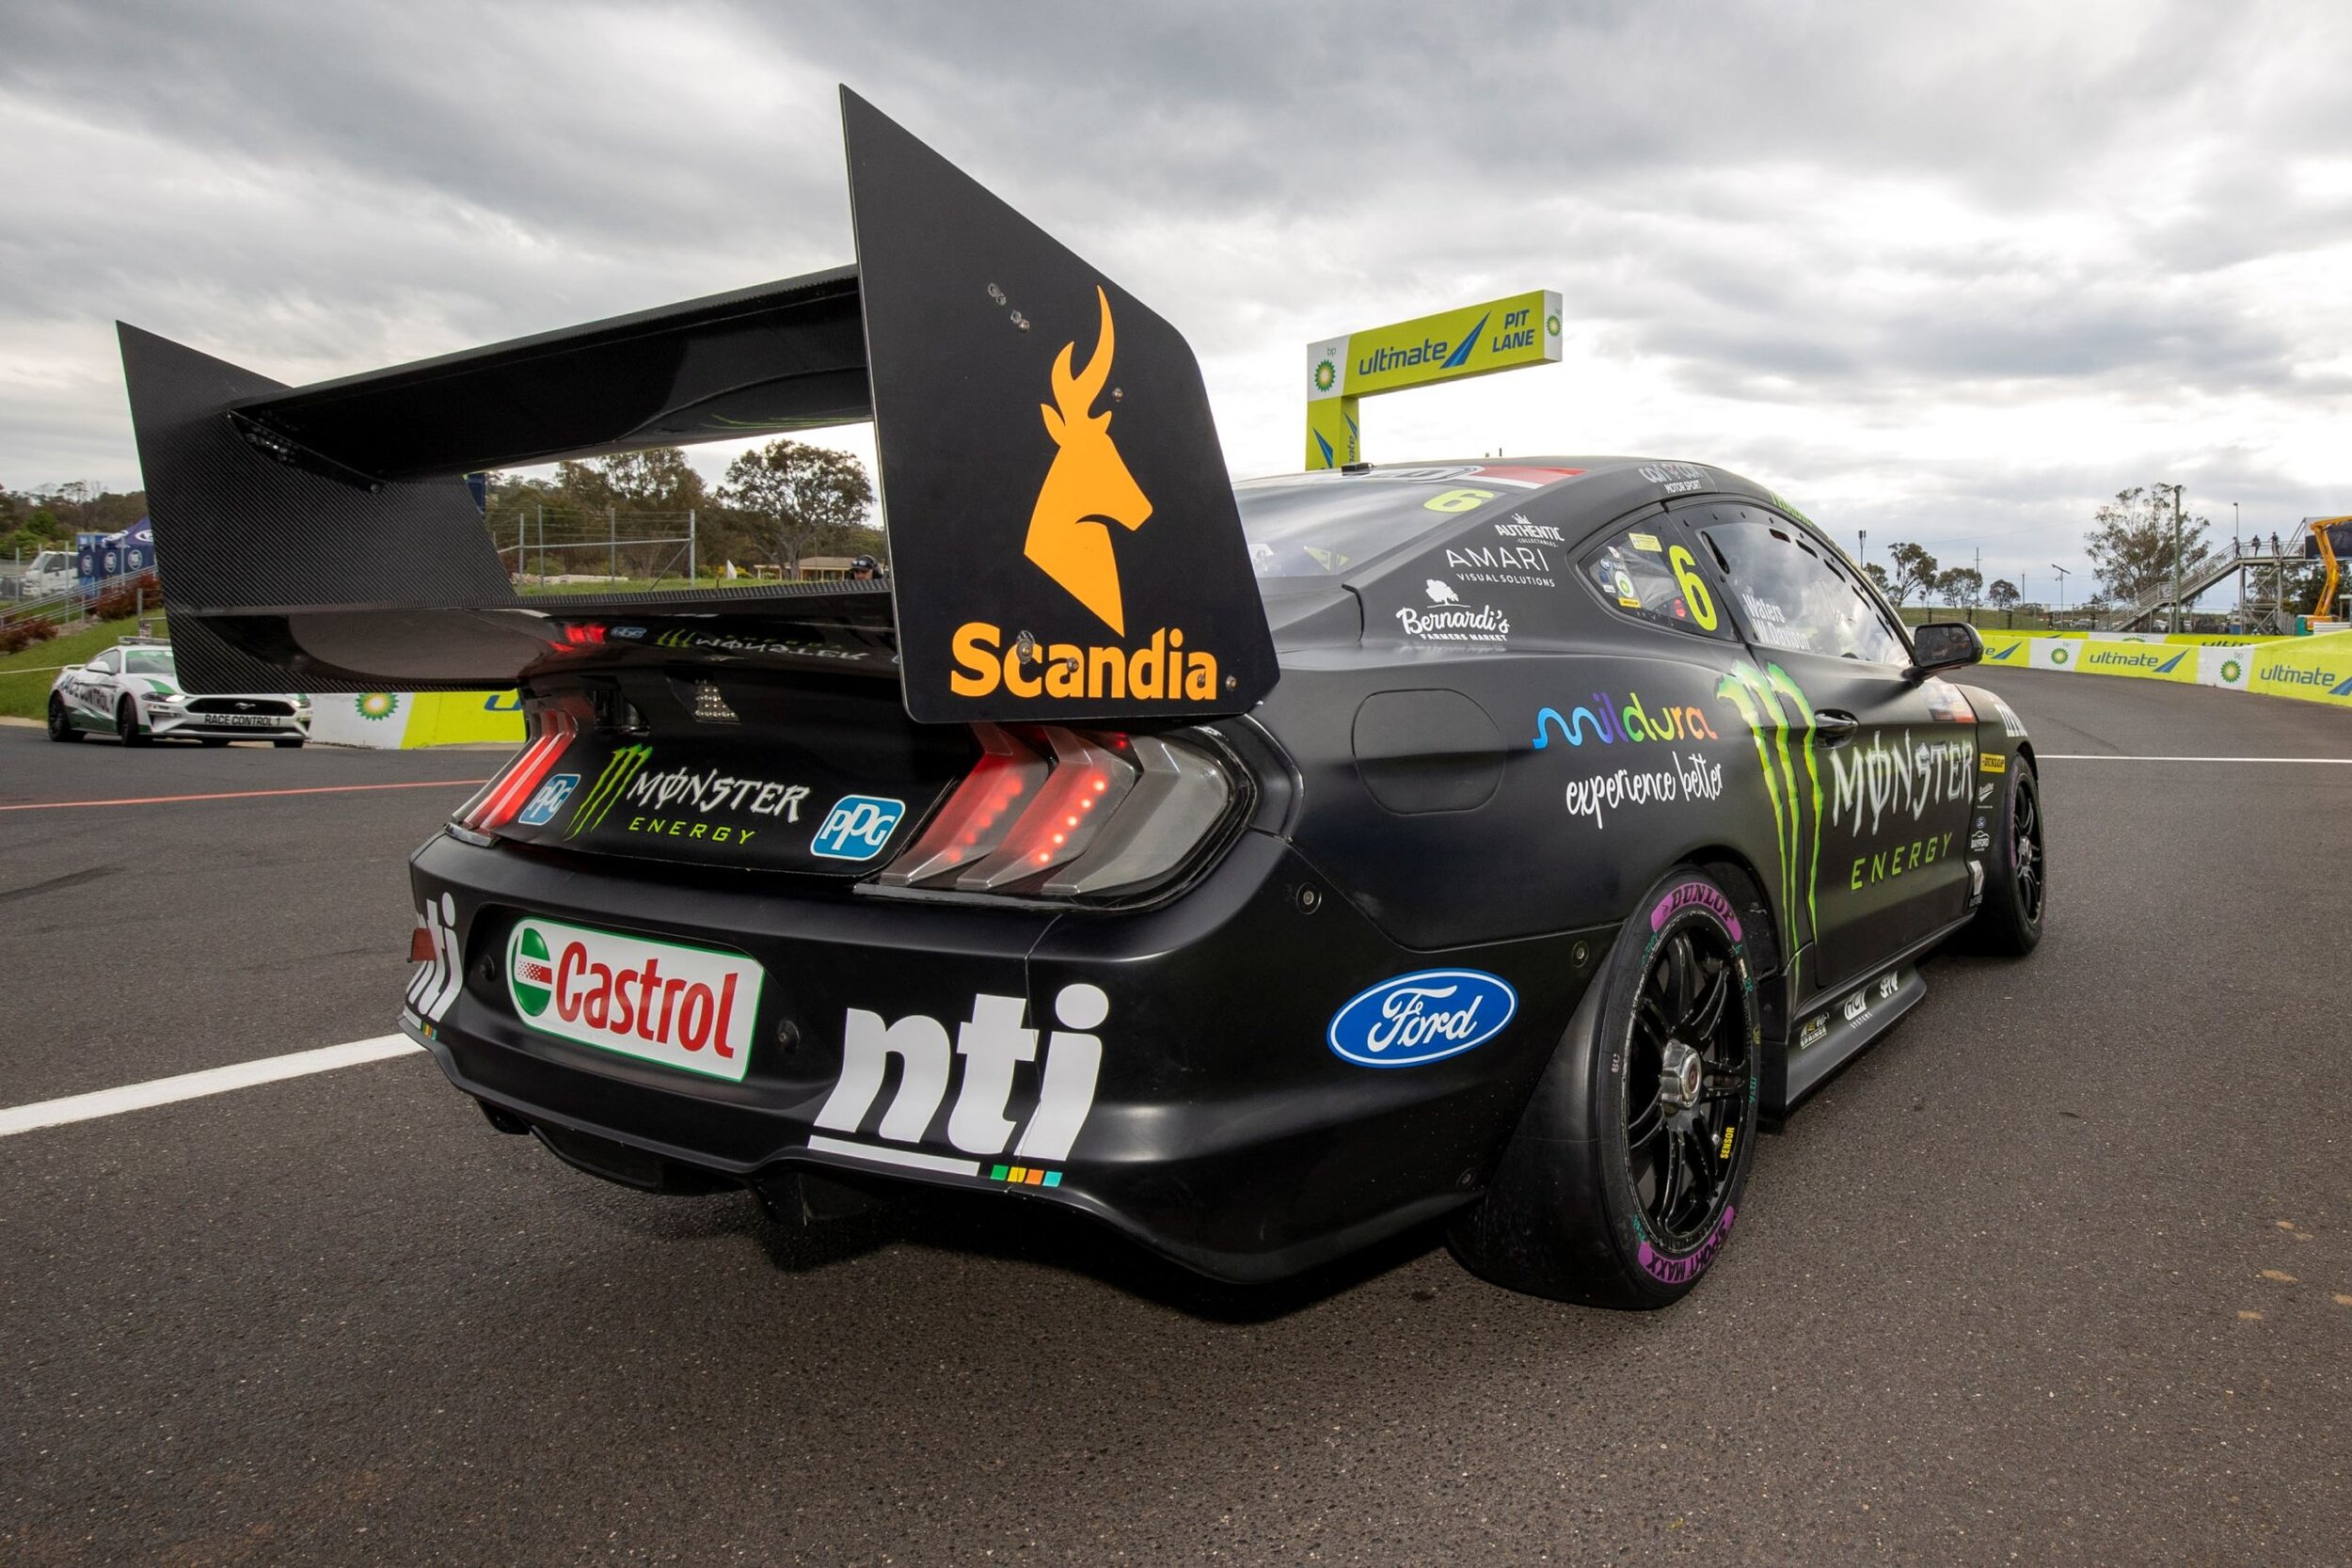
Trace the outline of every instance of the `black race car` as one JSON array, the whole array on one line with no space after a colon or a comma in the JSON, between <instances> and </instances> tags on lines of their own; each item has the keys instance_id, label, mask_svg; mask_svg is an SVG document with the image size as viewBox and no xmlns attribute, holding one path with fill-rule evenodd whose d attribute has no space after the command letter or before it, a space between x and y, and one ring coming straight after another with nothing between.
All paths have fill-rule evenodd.
<instances>
[{"instance_id":1,"label":"black race car","mask_svg":"<svg viewBox=\"0 0 2352 1568\"><path fill-rule=\"evenodd\" d=\"M1692 1288L1733 1228L1756 1137L1920 999L1919 956L1959 932L2010 954L2032 948L2043 920L2043 847L2031 742L1999 698L1938 677L1980 655L1969 627L1903 626L1826 537L1770 491L1708 465L1598 456L1427 464L1227 483L1194 359L1175 330L861 102L845 95L857 267L295 390L124 327L124 351L155 526L170 537L183 675L197 689L521 688L533 738L413 860L421 919L404 1025L490 1117L598 1176L660 1192L743 1183L801 1212L881 1183L941 1183L1076 1209L1209 1275L1263 1281L1440 1218L1468 1266L1512 1288L1613 1306L1661 1306ZM585 600L515 597L461 476L497 465L873 417L894 563L887 579Z\"/></svg>"}]
</instances>

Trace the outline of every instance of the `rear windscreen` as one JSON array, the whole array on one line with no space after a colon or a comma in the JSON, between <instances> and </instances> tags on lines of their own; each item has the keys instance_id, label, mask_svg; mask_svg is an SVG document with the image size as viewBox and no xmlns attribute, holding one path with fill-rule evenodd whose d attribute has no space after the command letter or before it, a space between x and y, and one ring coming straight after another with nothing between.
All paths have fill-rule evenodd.
<instances>
[{"instance_id":1,"label":"rear windscreen","mask_svg":"<svg viewBox=\"0 0 2352 1568\"><path fill-rule=\"evenodd\" d=\"M1327 577L1341 574L1494 501L1526 495L1538 484L1577 471L1510 468L1508 478L1479 465L1466 464L1349 473L1332 471L1247 481L1234 489L1254 570L1260 579Z\"/></svg>"}]
</instances>

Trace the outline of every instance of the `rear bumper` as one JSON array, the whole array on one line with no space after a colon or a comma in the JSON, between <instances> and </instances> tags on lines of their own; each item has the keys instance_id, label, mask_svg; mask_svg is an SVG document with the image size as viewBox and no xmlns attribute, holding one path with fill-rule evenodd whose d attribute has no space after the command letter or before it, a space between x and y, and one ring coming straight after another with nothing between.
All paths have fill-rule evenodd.
<instances>
[{"instance_id":1,"label":"rear bumper","mask_svg":"<svg viewBox=\"0 0 2352 1568\"><path fill-rule=\"evenodd\" d=\"M1217 1278L1253 1282L1297 1272L1475 1197L1589 977L1568 956L1580 937L1598 955L1609 933L1584 930L1432 954L1396 948L1278 837L1252 830L1185 895L1156 911L1099 915L900 903L835 891L782 893L764 876L654 877L641 865L434 839L411 866L419 901L447 913L455 978L441 986L424 965L402 1021L460 1089L529 1121L592 1134L689 1168L747 1182L799 1167L998 1192L1088 1212L1166 1257ZM703 1077L557 1037L526 1024L497 971L516 923L526 914L748 955L767 974L741 1082ZM1477 1049L1406 1069L1368 1069L1340 1058L1326 1043L1332 1014L1369 985L1449 964L1500 974L1519 995L1510 1025ZM1099 1023L1067 997L1072 987L1097 987L1108 1005Z\"/></svg>"}]
</instances>

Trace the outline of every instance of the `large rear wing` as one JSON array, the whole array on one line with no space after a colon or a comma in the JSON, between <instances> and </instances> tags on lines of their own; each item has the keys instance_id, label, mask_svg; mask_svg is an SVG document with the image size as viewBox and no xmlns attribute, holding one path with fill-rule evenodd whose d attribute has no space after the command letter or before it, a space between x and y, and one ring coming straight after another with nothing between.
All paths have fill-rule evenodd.
<instances>
[{"instance_id":1,"label":"large rear wing","mask_svg":"<svg viewBox=\"0 0 2352 1568\"><path fill-rule=\"evenodd\" d=\"M642 615L723 614L897 626L905 706L922 721L1200 717L1248 709L1275 684L1275 657L1197 361L1174 327L846 88L842 97L856 264L317 385L293 388L126 325L120 327L125 373L183 680L198 690L482 689L524 681L564 641L560 624L608 609ZM466 476L506 467L866 420L875 421L882 513L894 563L890 593L791 586L583 599L519 596L500 562Z\"/></svg>"}]
</instances>

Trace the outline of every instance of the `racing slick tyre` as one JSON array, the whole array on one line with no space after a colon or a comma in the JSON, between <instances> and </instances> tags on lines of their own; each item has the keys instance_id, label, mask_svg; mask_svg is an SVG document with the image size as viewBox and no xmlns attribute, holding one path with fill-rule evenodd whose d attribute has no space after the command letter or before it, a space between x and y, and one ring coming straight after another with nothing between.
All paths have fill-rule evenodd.
<instances>
[{"instance_id":1,"label":"racing slick tyre","mask_svg":"<svg viewBox=\"0 0 2352 1568\"><path fill-rule=\"evenodd\" d=\"M1547 1069L1480 1201L1454 1221L1448 1241L1471 1272L1508 1289L1592 1306L1641 1309L1663 1307L1688 1292L1708 1267L1732 1227L1752 1159L1761 1053L1760 1022L1740 920L1729 896L1703 872L1686 865L1662 878L1639 902Z\"/></svg>"},{"instance_id":2,"label":"racing slick tyre","mask_svg":"<svg viewBox=\"0 0 2352 1568\"><path fill-rule=\"evenodd\" d=\"M116 711L117 733L123 745L133 747L146 746L151 743L152 736L140 726L135 703L127 695L119 701Z\"/></svg>"},{"instance_id":3,"label":"racing slick tyre","mask_svg":"<svg viewBox=\"0 0 2352 1568\"><path fill-rule=\"evenodd\" d=\"M273 739L272 745L278 749L301 749L307 744L307 737L286 737Z\"/></svg>"},{"instance_id":4,"label":"racing slick tyre","mask_svg":"<svg viewBox=\"0 0 2352 1568\"><path fill-rule=\"evenodd\" d=\"M2032 951L2042 938L2046 897L2046 858L2037 777L2030 764L2020 755L2010 766L2001 816L2002 831L1995 834L1988 855L1984 895L1976 917L1966 932L1968 945L1982 953L2020 957Z\"/></svg>"},{"instance_id":5,"label":"racing slick tyre","mask_svg":"<svg viewBox=\"0 0 2352 1568\"><path fill-rule=\"evenodd\" d=\"M56 742L74 742L83 738L83 733L73 726L62 702L53 694L47 703L47 733L50 739Z\"/></svg>"}]
</instances>

